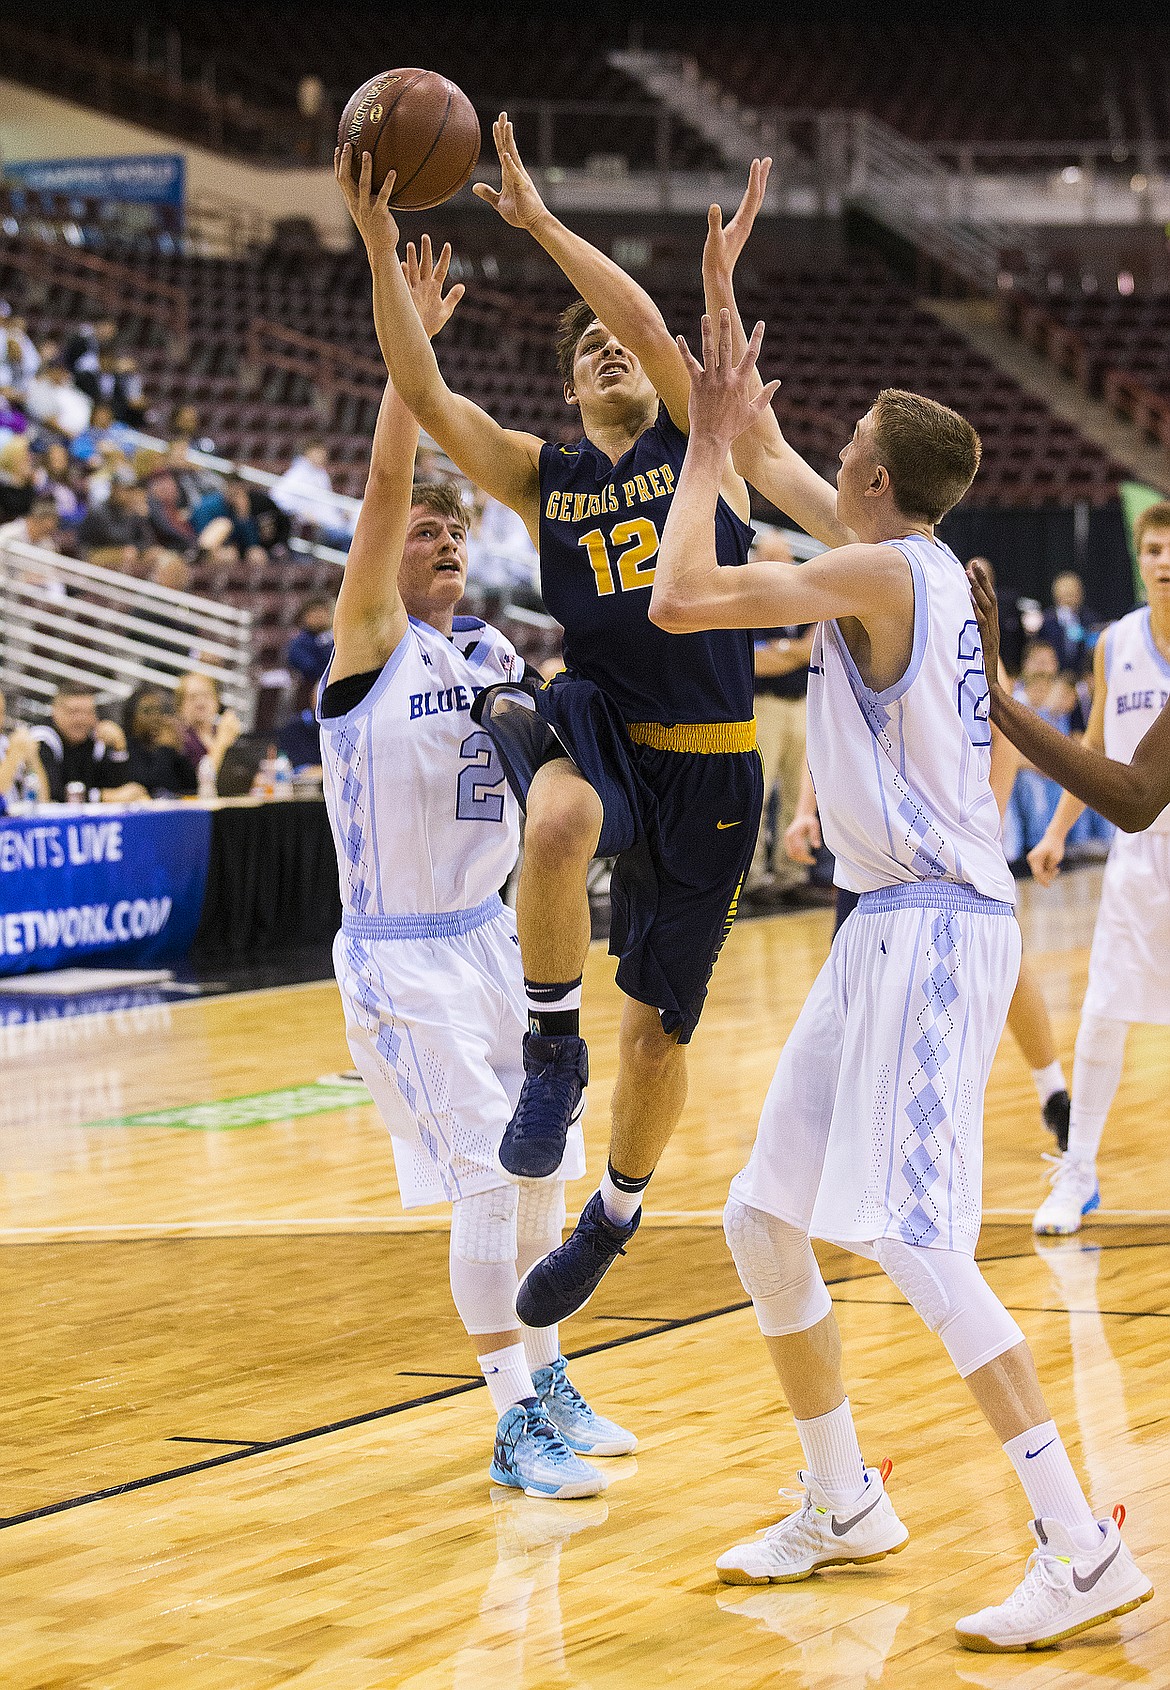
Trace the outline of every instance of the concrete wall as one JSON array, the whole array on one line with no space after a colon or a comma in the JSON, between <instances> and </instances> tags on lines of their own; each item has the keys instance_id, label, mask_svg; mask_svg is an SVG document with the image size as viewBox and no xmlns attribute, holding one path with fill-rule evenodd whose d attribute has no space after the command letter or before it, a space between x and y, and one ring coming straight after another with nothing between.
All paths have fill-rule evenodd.
<instances>
[{"instance_id":1,"label":"concrete wall","mask_svg":"<svg viewBox=\"0 0 1170 1690\"><path fill-rule=\"evenodd\" d=\"M352 225L328 169L251 166L135 124L127 123L5 80L0 80L0 162L149 153L182 153L186 160L188 194L194 201L204 196L230 201L250 213L270 219L305 215L315 222L328 246L348 247Z\"/></svg>"}]
</instances>

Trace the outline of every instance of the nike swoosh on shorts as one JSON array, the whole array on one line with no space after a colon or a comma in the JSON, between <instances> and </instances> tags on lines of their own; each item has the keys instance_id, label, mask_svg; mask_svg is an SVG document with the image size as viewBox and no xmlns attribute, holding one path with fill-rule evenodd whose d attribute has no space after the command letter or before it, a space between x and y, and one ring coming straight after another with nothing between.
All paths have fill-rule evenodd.
<instances>
[{"instance_id":1,"label":"nike swoosh on shorts","mask_svg":"<svg viewBox=\"0 0 1170 1690\"><path fill-rule=\"evenodd\" d=\"M736 827L743 824L741 820L726 822L719 820L717 823L717 830L724 830Z\"/></svg>"}]
</instances>

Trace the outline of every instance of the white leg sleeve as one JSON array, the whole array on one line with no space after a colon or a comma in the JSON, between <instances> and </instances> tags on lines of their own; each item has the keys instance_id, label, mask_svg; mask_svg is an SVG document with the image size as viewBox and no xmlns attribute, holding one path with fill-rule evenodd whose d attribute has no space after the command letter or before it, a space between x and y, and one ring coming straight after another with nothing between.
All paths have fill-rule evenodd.
<instances>
[{"instance_id":1,"label":"white leg sleeve","mask_svg":"<svg viewBox=\"0 0 1170 1690\"><path fill-rule=\"evenodd\" d=\"M911 1246L898 1240L884 1239L875 1242L875 1255L881 1267L914 1308L929 1329L940 1336L961 1377L965 1377L1025 1340L1021 1329L991 1289L974 1259L960 1252Z\"/></svg>"},{"instance_id":2,"label":"white leg sleeve","mask_svg":"<svg viewBox=\"0 0 1170 1690\"><path fill-rule=\"evenodd\" d=\"M468 1335L516 1331L520 1324L512 1306L517 1286L516 1260L517 1240L517 1189L507 1185L453 1201L450 1249L450 1284L457 1311Z\"/></svg>"},{"instance_id":3,"label":"white leg sleeve","mask_svg":"<svg viewBox=\"0 0 1170 1690\"><path fill-rule=\"evenodd\" d=\"M521 1278L535 1262L541 1259L560 1244L566 1216L565 1189L563 1180L528 1182L519 1187L516 1268ZM529 1363L534 1370L551 1365L560 1355L559 1332L555 1325L547 1328L523 1328L524 1347Z\"/></svg>"},{"instance_id":4,"label":"white leg sleeve","mask_svg":"<svg viewBox=\"0 0 1170 1690\"><path fill-rule=\"evenodd\" d=\"M766 1337L791 1335L811 1328L831 1311L831 1301L807 1234L770 1214L729 1197L724 1210L724 1233L742 1284L752 1299L760 1329Z\"/></svg>"},{"instance_id":5,"label":"white leg sleeve","mask_svg":"<svg viewBox=\"0 0 1170 1690\"><path fill-rule=\"evenodd\" d=\"M1121 1078L1129 1023L1089 1014L1082 1016L1075 1044L1068 1153L1071 1159L1095 1163L1107 1117Z\"/></svg>"}]
</instances>

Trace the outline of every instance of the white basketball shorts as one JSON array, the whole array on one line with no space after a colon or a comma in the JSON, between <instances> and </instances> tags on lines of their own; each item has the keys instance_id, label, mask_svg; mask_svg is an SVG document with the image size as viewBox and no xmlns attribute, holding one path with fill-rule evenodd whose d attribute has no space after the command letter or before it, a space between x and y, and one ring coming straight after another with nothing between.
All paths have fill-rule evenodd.
<instances>
[{"instance_id":1,"label":"white basketball shorts","mask_svg":"<svg viewBox=\"0 0 1170 1690\"><path fill-rule=\"evenodd\" d=\"M1137 1023L1170 1024L1170 832L1160 831L1132 835L1116 834L1107 860L1090 956L1083 1013Z\"/></svg>"},{"instance_id":2,"label":"white basketball shorts","mask_svg":"<svg viewBox=\"0 0 1170 1690\"><path fill-rule=\"evenodd\" d=\"M732 1183L731 1195L815 1236L867 1255L882 1237L973 1254L981 1226L983 1094L1019 971L1020 935L1013 908L955 883L928 881L866 893L842 927L780 1056L749 1161Z\"/></svg>"},{"instance_id":3,"label":"white basketball shorts","mask_svg":"<svg viewBox=\"0 0 1170 1690\"><path fill-rule=\"evenodd\" d=\"M495 1155L523 1083L522 1039L528 1025L514 916L496 897L473 909L431 916L365 917L346 914L334 944L334 965L345 1012L347 1039L352 1056L391 1135L401 1199L406 1208L455 1199L508 1184ZM561 1173L566 1180L581 1177L586 1169L580 1123L571 1128Z\"/></svg>"}]
</instances>

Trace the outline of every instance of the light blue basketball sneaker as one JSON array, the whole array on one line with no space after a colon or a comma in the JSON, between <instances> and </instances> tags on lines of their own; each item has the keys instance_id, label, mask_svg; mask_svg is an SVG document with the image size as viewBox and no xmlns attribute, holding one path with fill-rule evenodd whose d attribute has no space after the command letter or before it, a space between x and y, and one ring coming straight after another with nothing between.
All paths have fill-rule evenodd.
<instances>
[{"instance_id":1,"label":"light blue basketball sneaker","mask_svg":"<svg viewBox=\"0 0 1170 1690\"><path fill-rule=\"evenodd\" d=\"M539 1402L517 1404L506 1411L498 1423L493 1458L489 1471L492 1481L522 1490L529 1496L565 1499L593 1496L607 1488L607 1481L601 1473L578 1458L567 1445Z\"/></svg>"},{"instance_id":2,"label":"light blue basketball sneaker","mask_svg":"<svg viewBox=\"0 0 1170 1690\"><path fill-rule=\"evenodd\" d=\"M613 1456L631 1453L637 1448L637 1437L616 1423L596 1413L568 1378L564 1356L558 1358L550 1365L533 1371L533 1384L540 1404L569 1448L578 1454L594 1456Z\"/></svg>"}]
</instances>

